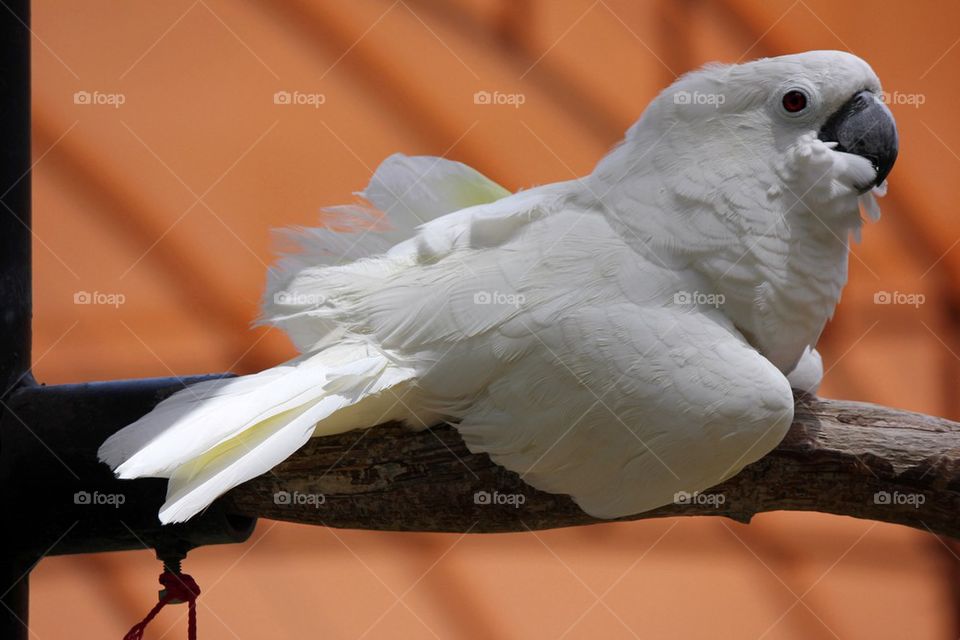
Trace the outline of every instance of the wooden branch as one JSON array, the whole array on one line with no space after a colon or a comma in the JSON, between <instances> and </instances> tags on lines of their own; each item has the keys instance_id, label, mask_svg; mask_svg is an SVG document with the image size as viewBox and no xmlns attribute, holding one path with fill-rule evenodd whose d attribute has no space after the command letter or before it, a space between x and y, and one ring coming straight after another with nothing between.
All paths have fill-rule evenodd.
<instances>
[{"instance_id":1,"label":"wooden branch","mask_svg":"<svg viewBox=\"0 0 960 640\"><path fill-rule=\"evenodd\" d=\"M238 487L227 495L225 507L240 514L341 528L449 532L504 532L544 529L604 522L584 514L569 497L539 492L483 455L470 454L454 428L443 426L417 433L390 423L374 429L312 439L307 446L272 471ZM868 404L798 396L795 420L785 439L774 451L730 480L683 503L624 518L630 520L679 515L721 515L746 523L756 513L780 510L816 511L901 524L960 539L960 423Z\"/></svg>"}]
</instances>

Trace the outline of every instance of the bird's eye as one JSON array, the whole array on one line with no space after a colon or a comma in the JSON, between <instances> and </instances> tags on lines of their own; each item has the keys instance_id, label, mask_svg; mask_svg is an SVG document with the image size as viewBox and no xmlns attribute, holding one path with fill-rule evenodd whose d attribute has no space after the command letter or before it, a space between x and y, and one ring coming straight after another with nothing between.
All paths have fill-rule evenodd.
<instances>
[{"instance_id":1,"label":"bird's eye","mask_svg":"<svg viewBox=\"0 0 960 640\"><path fill-rule=\"evenodd\" d=\"M784 94L781 101L783 107L786 112L792 114L797 114L806 109L808 102L808 97L804 91L797 89L791 89Z\"/></svg>"}]
</instances>

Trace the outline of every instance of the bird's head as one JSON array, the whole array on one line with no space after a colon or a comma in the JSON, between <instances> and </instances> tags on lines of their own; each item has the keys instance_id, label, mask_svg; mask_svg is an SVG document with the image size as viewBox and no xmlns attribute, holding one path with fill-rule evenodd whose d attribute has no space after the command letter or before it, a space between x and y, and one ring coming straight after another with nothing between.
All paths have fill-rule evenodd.
<instances>
[{"instance_id":1,"label":"bird's head","mask_svg":"<svg viewBox=\"0 0 960 640\"><path fill-rule=\"evenodd\" d=\"M595 174L611 185L637 173L663 176L673 208L710 202L720 205L722 217L742 215L761 226L771 211L784 215L813 215L836 227L859 225L858 198L872 215L875 205L873 194L881 192L899 151L895 121L882 99L880 82L868 63L854 55L838 51L813 51L732 65L712 64L683 76L658 96L628 133L625 142L599 165Z\"/></svg>"}]
</instances>

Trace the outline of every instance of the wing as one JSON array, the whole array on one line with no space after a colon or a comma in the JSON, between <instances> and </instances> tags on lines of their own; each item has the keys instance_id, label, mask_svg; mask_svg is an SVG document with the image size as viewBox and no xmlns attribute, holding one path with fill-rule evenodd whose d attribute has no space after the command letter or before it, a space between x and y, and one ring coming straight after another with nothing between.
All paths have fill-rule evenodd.
<instances>
[{"instance_id":1,"label":"wing","mask_svg":"<svg viewBox=\"0 0 960 640\"><path fill-rule=\"evenodd\" d=\"M502 373L458 427L471 451L488 453L495 462L518 473L526 482L544 491L569 494L587 513L609 519L670 504L679 492L701 491L727 479L777 446L793 418L793 399L787 379L718 314L619 304L583 309L561 319L554 327L538 329L534 339L542 346L533 349L512 368Z\"/></svg>"}]
</instances>

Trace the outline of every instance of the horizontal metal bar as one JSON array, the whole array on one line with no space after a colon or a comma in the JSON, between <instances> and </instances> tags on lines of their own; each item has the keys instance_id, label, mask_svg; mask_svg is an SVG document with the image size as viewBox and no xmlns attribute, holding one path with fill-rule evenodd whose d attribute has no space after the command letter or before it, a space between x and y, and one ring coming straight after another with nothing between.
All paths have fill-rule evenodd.
<instances>
[{"instance_id":1,"label":"horizontal metal bar","mask_svg":"<svg viewBox=\"0 0 960 640\"><path fill-rule=\"evenodd\" d=\"M184 550L195 546L244 541L252 532L255 519L228 514L219 501L185 524L161 526L157 514L165 495L166 479L119 480L95 457L99 445L110 435L146 413L161 400L188 385L223 375L183 378L149 379L47 386L24 386L9 396L0 428L5 437L0 459L0 508L17 519L7 525L13 549L18 549L30 559L51 555L141 549L146 547Z\"/></svg>"}]
</instances>

